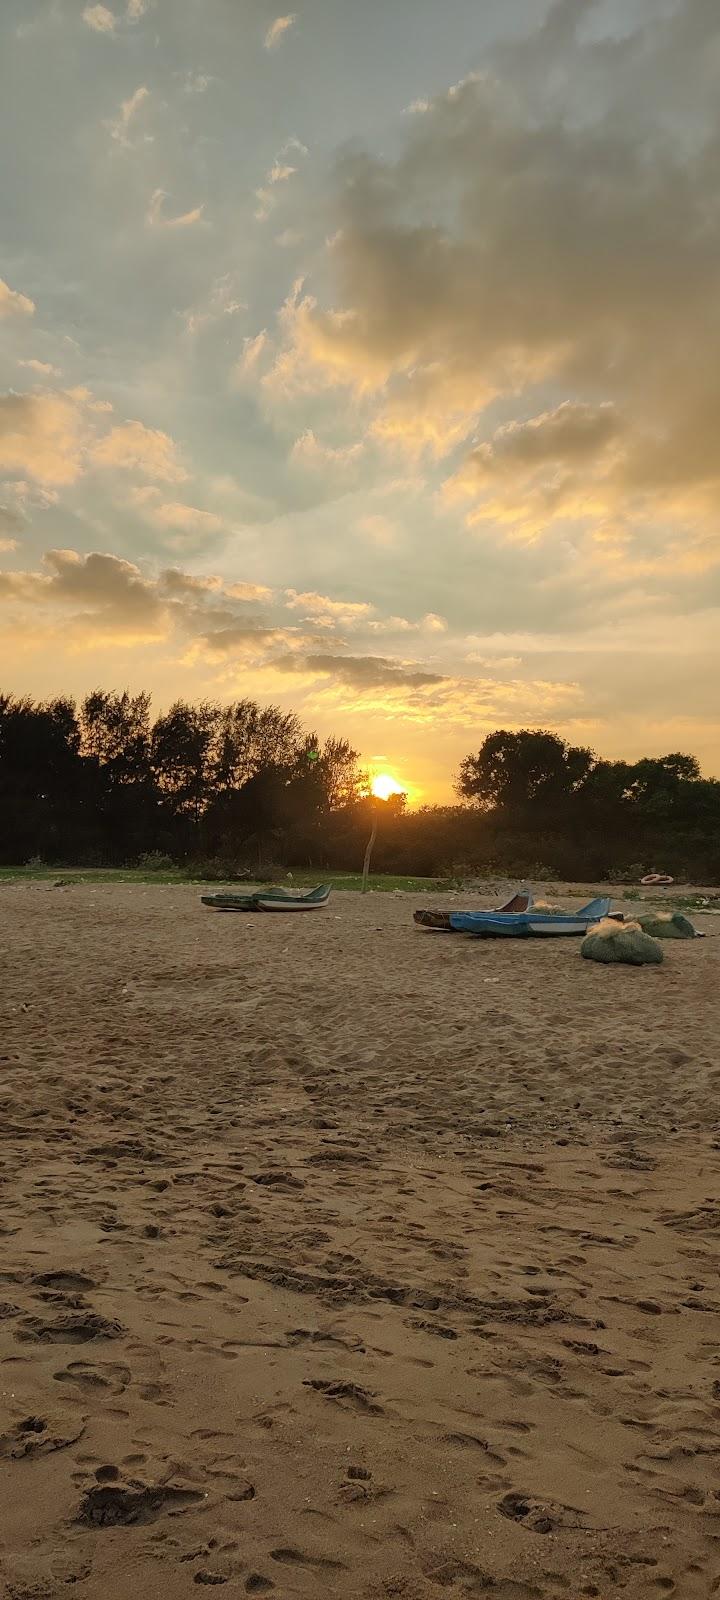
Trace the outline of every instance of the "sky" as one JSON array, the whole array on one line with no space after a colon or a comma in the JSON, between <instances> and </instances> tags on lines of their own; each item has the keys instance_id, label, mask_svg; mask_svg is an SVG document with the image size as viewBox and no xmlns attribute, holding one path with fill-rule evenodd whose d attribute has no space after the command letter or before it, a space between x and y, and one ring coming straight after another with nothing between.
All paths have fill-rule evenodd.
<instances>
[{"instance_id":1,"label":"sky","mask_svg":"<svg viewBox=\"0 0 720 1600\"><path fill-rule=\"evenodd\" d=\"M298 11L278 14L276 0L3 0L0 48L0 687L17 695L149 687L158 713L177 699L255 698L299 711L309 730L349 737L367 764L394 773L414 802L450 800L458 764L492 729L543 726L612 758L692 751L708 774L720 775L720 537L720 14L715 0L296 0Z\"/></svg>"}]
</instances>

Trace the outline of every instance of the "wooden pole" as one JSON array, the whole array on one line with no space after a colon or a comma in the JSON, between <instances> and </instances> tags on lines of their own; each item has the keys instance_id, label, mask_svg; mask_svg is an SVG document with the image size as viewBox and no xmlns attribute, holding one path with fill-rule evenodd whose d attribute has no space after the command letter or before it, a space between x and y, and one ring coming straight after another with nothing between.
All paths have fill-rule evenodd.
<instances>
[{"instance_id":1,"label":"wooden pole","mask_svg":"<svg viewBox=\"0 0 720 1600\"><path fill-rule=\"evenodd\" d=\"M368 887L368 878L371 858L373 849L377 835L378 827L378 817L376 811L373 818L373 824L372 831L367 846L365 854L363 868L362 886L361 893L366 894Z\"/></svg>"}]
</instances>

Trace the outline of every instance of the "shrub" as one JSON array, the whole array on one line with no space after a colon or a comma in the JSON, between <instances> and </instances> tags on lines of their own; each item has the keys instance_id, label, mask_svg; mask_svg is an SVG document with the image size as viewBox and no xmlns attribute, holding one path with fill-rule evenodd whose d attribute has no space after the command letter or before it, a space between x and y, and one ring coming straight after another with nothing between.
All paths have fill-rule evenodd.
<instances>
[{"instance_id":1,"label":"shrub","mask_svg":"<svg viewBox=\"0 0 720 1600\"><path fill-rule=\"evenodd\" d=\"M159 850L154 850L140 854L137 865L144 871L151 872L164 872L173 868L175 864L170 856Z\"/></svg>"}]
</instances>

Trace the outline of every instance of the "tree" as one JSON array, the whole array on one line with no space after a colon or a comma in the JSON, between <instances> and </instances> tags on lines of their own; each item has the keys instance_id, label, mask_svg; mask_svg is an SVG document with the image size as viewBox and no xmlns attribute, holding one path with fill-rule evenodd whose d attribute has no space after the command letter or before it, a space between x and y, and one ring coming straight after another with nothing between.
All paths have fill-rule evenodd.
<instances>
[{"instance_id":1,"label":"tree","mask_svg":"<svg viewBox=\"0 0 720 1600\"><path fill-rule=\"evenodd\" d=\"M150 731L150 710L151 696L144 691L132 697L127 690L120 693L97 689L86 697L81 707L80 720L82 754L93 758L102 766L109 767L113 783L128 783L146 781L149 775Z\"/></svg>"},{"instance_id":2,"label":"tree","mask_svg":"<svg viewBox=\"0 0 720 1600\"><path fill-rule=\"evenodd\" d=\"M204 702L194 706L178 700L155 724L152 732L151 751L152 771L174 814L188 815L197 823L212 793L213 767L213 752L222 714L216 705Z\"/></svg>"},{"instance_id":3,"label":"tree","mask_svg":"<svg viewBox=\"0 0 720 1600\"><path fill-rule=\"evenodd\" d=\"M634 765L631 772L630 793L635 803L646 809L666 811L681 798L684 787L700 780L700 767L695 757L679 753L675 753L659 758L643 758Z\"/></svg>"},{"instance_id":4,"label":"tree","mask_svg":"<svg viewBox=\"0 0 720 1600\"><path fill-rule=\"evenodd\" d=\"M248 699L217 709L213 751L213 788L218 791L239 789L250 778L266 767L290 765L297 755L302 735L299 719L294 713L284 713L274 706L262 707Z\"/></svg>"},{"instance_id":5,"label":"tree","mask_svg":"<svg viewBox=\"0 0 720 1600\"><path fill-rule=\"evenodd\" d=\"M367 791L368 785L367 775L359 769L359 755L347 740L329 736L321 747L316 734L311 734L305 741L296 761L296 770L298 777L306 777L308 781L308 792L314 792L317 808L326 811L335 811L356 803Z\"/></svg>"},{"instance_id":6,"label":"tree","mask_svg":"<svg viewBox=\"0 0 720 1600\"><path fill-rule=\"evenodd\" d=\"M11 861L25 860L31 855L56 854L78 842L83 814L81 789L83 773L79 755L79 731L73 702L63 696L41 704L0 694L0 848L4 859Z\"/></svg>"},{"instance_id":7,"label":"tree","mask_svg":"<svg viewBox=\"0 0 720 1600\"><path fill-rule=\"evenodd\" d=\"M572 746L551 732L543 730L521 730L517 732L501 730L487 736L477 754L467 756L461 764L455 789L462 799L475 801L481 810L520 810L528 806L557 804L565 800L579 788L592 770L596 758L590 749Z\"/></svg>"}]
</instances>

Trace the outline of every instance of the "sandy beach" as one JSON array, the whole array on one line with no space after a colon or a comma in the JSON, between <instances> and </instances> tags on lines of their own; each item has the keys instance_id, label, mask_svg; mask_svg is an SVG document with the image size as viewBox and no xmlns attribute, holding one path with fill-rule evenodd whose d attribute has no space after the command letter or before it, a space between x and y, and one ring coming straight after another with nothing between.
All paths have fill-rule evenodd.
<instances>
[{"instance_id":1,"label":"sandy beach","mask_svg":"<svg viewBox=\"0 0 720 1600\"><path fill-rule=\"evenodd\" d=\"M190 1600L206 1585L231 1596L353 1600L569 1600L704 1599L720 1593L720 1137L718 1133L720 942L667 944L662 968L604 968L580 960L576 941L476 942L420 931L411 918L424 896L334 894L327 910L305 917L213 915L193 888L32 884L0 887L1 1204L0 1213L0 1582L5 1600ZM716 937L720 919L694 919Z\"/></svg>"}]
</instances>

